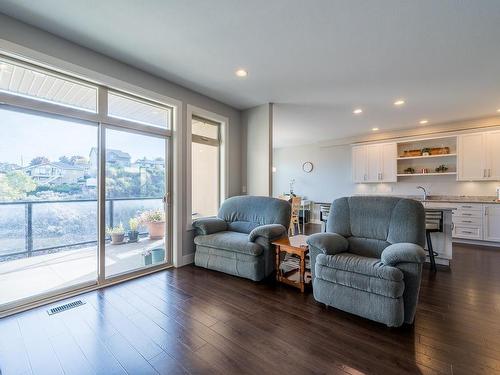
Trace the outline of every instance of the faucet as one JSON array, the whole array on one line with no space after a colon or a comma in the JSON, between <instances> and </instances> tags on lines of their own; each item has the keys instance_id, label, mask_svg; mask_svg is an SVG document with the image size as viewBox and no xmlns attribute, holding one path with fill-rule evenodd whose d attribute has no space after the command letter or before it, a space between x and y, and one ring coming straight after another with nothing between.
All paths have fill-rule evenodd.
<instances>
[{"instance_id":1,"label":"faucet","mask_svg":"<svg viewBox=\"0 0 500 375\"><path fill-rule=\"evenodd\" d=\"M427 192L425 188L421 186L417 186L417 189L421 189L423 192L423 200L425 201L427 198Z\"/></svg>"}]
</instances>

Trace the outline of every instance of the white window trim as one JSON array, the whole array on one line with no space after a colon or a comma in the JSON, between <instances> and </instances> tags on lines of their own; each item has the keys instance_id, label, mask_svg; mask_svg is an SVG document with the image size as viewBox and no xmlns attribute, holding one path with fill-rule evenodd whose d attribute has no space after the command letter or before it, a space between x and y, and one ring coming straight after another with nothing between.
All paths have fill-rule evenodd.
<instances>
[{"instance_id":1,"label":"white window trim","mask_svg":"<svg viewBox=\"0 0 500 375\"><path fill-rule=\"evenodd\" d=\"M187 194L186 199L186 217L187 231L192 230L192 180L192 119L193 115L220 123L220 181L220 190L219 202L221 205L228 196L229 187L228 174L228 137L229 119L216 113L199 108L188 104L186 116L186 130L187 134L186 141L186 190Z\"/></svg>"},{"instance_id":2,"label":"white window trim","mask_svg":"<svg viewBox=\"0 0 500 375\"><path fill-rule=\"evenodd\" d=\"M183 205L184 189L183 151L184 147L182 140L186 137L186 127L181 124L185 121L180 114L180 109L184 106L182 101L104 74L15 43L0 38L0 54L38 67L47 69L65 76L69 76L74 80L80 80L133 96L147 99L172 108L172 121L170 130L172 153L171 196L172 224L171 228L172 246L172 263L174 267L184 265L182 252L184 241L185 226L184 225L185 205ZM38 100L19 96L13 99L13 95L5 94L4 98L0 95L0 103L5 98L12 104L30 109L33 104L32 109L55 114L68 115L74 118L100 122L108 122L101 118L96 118L96 114L88 112L90 118L82 111L50 103L45 103ZM92 288L98 288L124 280L131 279L142 274L133 273L101 285L93 283ZM13 311L22 311L29 308L28 304L5 313L9 315ZM155 267L144 274L169 267L169 265ZM55 301L64 298L64 294L58 294L50 298ZM36 301L36 306L44 301ZM16 103L10 102L15 99ZM73 293L79 294L78 290ZM122 126L127 127L123 122ZM166 130L160 129L164 133Z\"/></svg>"}]
</instances>

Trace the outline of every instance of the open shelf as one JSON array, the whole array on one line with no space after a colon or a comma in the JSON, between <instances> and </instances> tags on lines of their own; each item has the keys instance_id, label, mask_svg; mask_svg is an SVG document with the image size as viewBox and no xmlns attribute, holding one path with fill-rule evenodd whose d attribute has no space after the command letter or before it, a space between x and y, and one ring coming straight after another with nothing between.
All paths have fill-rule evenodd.
<instances>
[{"instance_id":1,"label":"open shelf","mask_svg":"<svg viewBox=\"0 0 500 375\"><path fill-rule=\"evenodd\" d=\"M398 157L397 160L402 160L421 159L435 158L450 157L458 155L455 153L450 153L448 154L443 154L424 156L418 156L402 157Z\"/></svg>"},{"instance_id":2,"label":"open shelf","mask_svg":"<svg viewBox=\"0 0 500 375\"><path fill-rule=\"evenodd\" d=\"M458 173L456 172L434 172L430 173L412 173L414 174L406 173L398 173L397 176L399 177L403 177L422 176L429 176L448 175L455 175Z\"/></svg>"}]
</instances>

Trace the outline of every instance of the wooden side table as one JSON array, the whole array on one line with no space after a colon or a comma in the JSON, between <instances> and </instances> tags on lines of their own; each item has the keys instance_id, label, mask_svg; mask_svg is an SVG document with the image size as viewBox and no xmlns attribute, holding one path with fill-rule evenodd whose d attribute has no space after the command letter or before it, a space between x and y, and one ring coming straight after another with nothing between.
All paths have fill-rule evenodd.
<instances>
[{"instance_id":1,"label":"wooden side table","mask_svg":"<svg viewBox=\"0 0 500 375\"><path fill-rule=\"evenodd\" d=\"M303 294L305 288L311 281L310 273L306 269L306 257L309 251L308 246L306 241L309 236L303 235L298 235L296 236L283 238L271 243L275 246L276 272L276 277L277 281L299 288ZM295 255L299 258L299 267L285 274L280 270L281 260L281 254L283 253Z\"/></svg>"}]
</instances>

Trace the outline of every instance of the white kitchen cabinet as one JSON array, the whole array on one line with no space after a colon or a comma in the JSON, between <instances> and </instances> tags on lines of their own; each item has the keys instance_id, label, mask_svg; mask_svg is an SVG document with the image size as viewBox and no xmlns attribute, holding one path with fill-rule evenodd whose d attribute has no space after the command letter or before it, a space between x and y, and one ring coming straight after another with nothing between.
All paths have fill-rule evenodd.
<instances>
[{"instance_id":1,"label":"white kitchen cabinet","mask_svg":"<svg viewBox=\"0 0 500 375\"><path fill-rule=\"evenodd\" d=\"M483 223L483 239L486 241L493 241L500 242L500 204L486 204L482 206L484 210Z\"/></svg>"},{"instance_id":2,"label":"white kitchen cabinet","mask_svg":"<svg viewBox=\"0 0 500 375\"><path fill-rule=\"evenodd\" d=\"M458 180L496 180L500 179L500 131L492 131L494 132L477 133L462 135L458 136Z\"/></svg>"},{"instance_id":3,"label":"white kitchen cabinet","mask_svg":"<svg viewBox=\"0 0 500 375\"><path fill-rule=\"evenodd\" d=\"M458 138L458 152L457 150L458 163L457 170L458 173L457 180L483 180L486 176L485 170L484 143L484 137L482 133L475 133L471 134L461 135Z\"/></svg>"},{"instance_id":4,"label":"white kitchen cabinet","mask_svg":"<svg viewBox=\"0 0 500 375\"><path fill-rule=\"evenodd\" d=\"M352 146L352 175L354 183L359 183L366 182L367 178L367 163L366 146Z\"/></svg>"},{"instance_id":5,"label":"white kitchen cabinet","mask_svg":"<svg viewBox=\"0 0 500 375\"><path fill-rule=\"evenodd\" d=\"M484 133L485 139L485 170L486 168L487 179L492 180L500 180L500 131L496 131L492 132Z\"/></svg>"},{"instance_id":6,"label":"white kitchen cabinet","mask_svg":"<svg viewBox=\"0 0 500 375\"><path fill-rule=\"evenodd\" d=\"M353 146L352 151L352 169L353 181L356 183L371 183L396 182L397 178L397 147L396 143L383 143L381 144L374 144L362 146Z\"/></svg>"}]
</instances>

